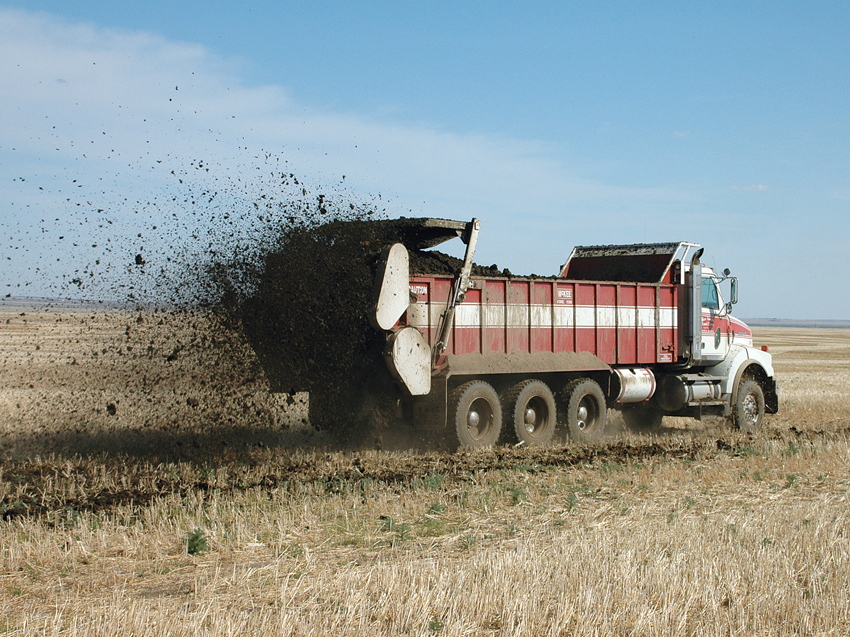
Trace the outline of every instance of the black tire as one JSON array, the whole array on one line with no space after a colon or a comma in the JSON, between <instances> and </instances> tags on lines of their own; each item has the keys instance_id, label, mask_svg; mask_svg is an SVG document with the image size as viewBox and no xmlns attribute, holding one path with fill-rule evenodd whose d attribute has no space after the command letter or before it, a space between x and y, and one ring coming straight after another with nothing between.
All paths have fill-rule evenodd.
<instances>
[{"instance_id":1,"label":"black tire","mask_svg":"<svg viewBox=\"0 0 850 637\"><path fill-rule=\"evenodd\" d=\"M459 446L466 449L478 449L495 445L499 438L502 427L502 411L498 394L490 384L484 381L470 381L453 390L450 395L448 409L449 426L454 428Z\"/></svg>"},{"instance_id":2,"label":"black tire","mask_svg":"<svg viewBox=\"0 0 850 637\"><path fill-rule=\"evenodd\" d=\"M733 421L739 430L746 432L757 430L763 425L765 412L765 400L762 388L755 380L747 379L742 381L738 389L736 401L733 410Z\"/></svg>"},{"instance_id":3,"label":"black tire","mask_svg":"<svg viewBox=\"0 0 850 637\"><path fill-rule=\"evenodd\" d=\"M598 442L603 435L607 424L607 407L604 394L599 384L590 379L579 379L573 381L566 386L562 393L562 402L565 407L564 413L568 434L572 440L584 444Z\"/></svg>"},{"instance_id":4,"label":"black tire","mask_svg":"<svg viewBox=\"0 0 850 637\"><path fill-rule=\"evenodd\" d=\"M541 380L529 379L516 384L505 395L503 409L518 441L530 446L549 444L553 438L556 427L556 406L554 396L548 385Z\"/></svg>"},{"instance_id":5,"label":"black tire","mask_svg":"<svg viewBox=\"0 0 850 637\"><path fill-rule=\"evenodd\" d=\"M621 413L627 428L632 431L643 433L648 433L657 431L661 427L664 413L659 409L646 405L640 405L640 406L624 407Z\"/></svg>"}]
</instances>

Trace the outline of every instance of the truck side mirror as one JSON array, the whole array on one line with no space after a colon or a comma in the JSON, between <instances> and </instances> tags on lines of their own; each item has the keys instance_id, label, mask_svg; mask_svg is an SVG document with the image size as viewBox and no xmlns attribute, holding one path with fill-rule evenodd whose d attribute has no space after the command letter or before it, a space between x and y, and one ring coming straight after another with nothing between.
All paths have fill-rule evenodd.
<instances>
[{"instance_id":1,"label":"truck side mirror","mask_svg":"<svg viewBox=\"0 0 850 637\"><path fill-rule=\"evenodd\" d=\"M738 303L738 280L736 276L731 279L731 305Z\"/></svg>"}]
</instances>

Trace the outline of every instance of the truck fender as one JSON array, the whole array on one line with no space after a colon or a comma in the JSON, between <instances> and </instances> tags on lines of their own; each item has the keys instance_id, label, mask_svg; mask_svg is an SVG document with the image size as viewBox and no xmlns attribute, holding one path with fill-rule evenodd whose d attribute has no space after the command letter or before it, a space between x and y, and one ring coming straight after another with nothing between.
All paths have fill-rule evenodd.
<instances>
[{"instance_id":1,"label":"truck fender","mask_svg":"<svg viewBox=\"0 0 850 637\"><path fill-rule=\"evenodd\" d=\"M771 355L756 348L744 345L733 345L725 359L716 365L705 369L708 374L725 378L721 383L722 394L729 396L727 411L735 403L742 378L747 377L753 377L761 383L765 396L766 412L771 413L778 413L778 404L775 379Z\"/></svg>"},{"instance_id":2,"label":"truck fender","mask_svg":"<svg viewBox=\"0 0 850 637\"><path fill-rule=\"evenodd\" d=\"M751 378L757 381L761 385L764 395L766 413L774 414L778 413L778 395L776 382L774 377L768 375L766 369L758 362L750 359L747 364L739 368L735 380L731 397L730 406L736 404L738 392L738 390L744 378Z\"/></svg>"}]
</instances>

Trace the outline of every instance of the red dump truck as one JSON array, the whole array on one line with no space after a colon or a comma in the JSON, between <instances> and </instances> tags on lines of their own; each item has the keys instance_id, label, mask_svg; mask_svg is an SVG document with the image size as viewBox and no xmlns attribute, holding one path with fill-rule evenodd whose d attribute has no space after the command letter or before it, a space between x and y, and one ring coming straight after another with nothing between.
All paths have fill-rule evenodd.
<instances>
[{"instance_id":1,"label":"red dump truck","mask_svg":"<svg viewBox=\"0 0 850 637\"><path fill-rule=\"evenodd\" d=\"M376 276L370 322L387 336L385 360L402 393L401 412L417 429L448 432L462 448L483 448L509 436L529 445L547 444L560 429L579 442L594 442L604 434L609 408L620 410L627 425L648 432L661 426L663 416L722 416L744 431L760 427L766 413L778 412L778 396L771 359L766 347L754 348L750 328L730 314L737 297L737 280L726 271L721 275L701 263L702 247L685 242L575 248L557 277L474 276L472 265L481 223L425 219L409 226L402 240L383 251ZM467 244L464 262L455 276L411 272L409 250L428 249L456 236Z\"/></svg>"}]
</instances>

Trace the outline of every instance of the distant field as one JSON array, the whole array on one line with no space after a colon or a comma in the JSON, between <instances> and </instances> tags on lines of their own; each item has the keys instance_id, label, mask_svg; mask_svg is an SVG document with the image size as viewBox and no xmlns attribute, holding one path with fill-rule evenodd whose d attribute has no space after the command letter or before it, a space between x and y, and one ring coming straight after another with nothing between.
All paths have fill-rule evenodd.
<instances>
[{"instance_id":1,"label":"distant field","mask_svg":"<svg viewBox=\"0 0 850 637\"><path fill-rule=\"evenodd\" d=\"M846 320L816 320L812 319L808 320L782 319L744 319L748 325L760 327L790 327L813 328L836 329L845 329L850 328L850 321Z\"/></svg>"},{"instance_id":2,"label":"distant field","mask_svg":"<svg viewBox=\"0 0 850 637\"><path fill-rule=\"evenodd\" d=\"M334 452L315 446L323 441L303 425L304 397L271 397L248 349L240 342L210 345L219 328L168 315L8 312L0 316L0 440L5 458L0 465L0 635L323 635L327 634L426 635L795 635L846 634L850 629L850 329L756 328L755 340L773 352L780 390L780 414L768 417L764 430L746 436L721 424L670 419L659 436L640 436L617 428L600 447L503 448L472 453Z\"/></svg>"}]
</instances>

